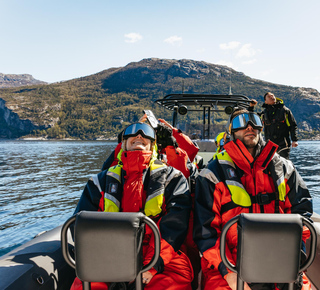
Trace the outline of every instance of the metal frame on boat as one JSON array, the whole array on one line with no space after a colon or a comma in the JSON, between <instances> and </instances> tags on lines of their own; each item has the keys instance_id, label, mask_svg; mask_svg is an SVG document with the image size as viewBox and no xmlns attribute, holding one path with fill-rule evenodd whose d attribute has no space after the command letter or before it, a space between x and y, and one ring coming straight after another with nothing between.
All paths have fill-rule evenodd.
<instances>
[{"instance_id":1,"label":"metal frame on boat","mask_svg":"<svg viewBox=\"0 0 320 290\"><path fill-rule=\"evenodd\" d=\"M210 139L210 121L212 112L224 112L229 115L231 114L234 107L244 108L248 108L251 101L247 96L241 95L227 95L201 94L168 94L163 99L159 99L155 101L158 105L162 106L171 111L173 111L172 124L174 126L176 126L178 118L178 114L183 115L187 114L187 112L203 112L203 135L202 139Z\"/></svg>"}]
</instances>

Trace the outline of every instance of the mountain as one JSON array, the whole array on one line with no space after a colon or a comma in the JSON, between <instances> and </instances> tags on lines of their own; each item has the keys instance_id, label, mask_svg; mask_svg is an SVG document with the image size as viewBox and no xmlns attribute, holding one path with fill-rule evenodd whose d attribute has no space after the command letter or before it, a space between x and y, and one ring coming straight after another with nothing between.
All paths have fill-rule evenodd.
<instances>
[{"instance_id":1,"label":"mountain","mask_svg":"<svg viewBox=\"0 0 320 290\"><path fill-rule=\"evenodd\" d=\"M97 139L113 137L128 123L136 121L141 117L143 109L152 109L156 115L171 121L171 113L165 111L153 102L169 93L202 93L228 94L231 83L232 94L243 94L258 101L258 112L263 104L263 96L267 91L271 91L278 97L284 100L285 104L291 109L298 123L300 137L309 138L315 137L320 131L320 96L318 91L314 89L280 85L251 78L226 66L212 64L205 62L182 59L176 60L149 58L137 62L133 62L123 67L109 69L89 76L53 84L24 86L24 87L0 89L0 138L15 138L28 135L36 137L61 138Z\"/></svg>"},{"instance_id":2,"label":"mountain","mask_svg":"<svg viewBox=\"0 0 320 290\"><path fill-rule=\"evenodd\" d=\"M26 74L6 74L0 73L0 88L4 88L15 87L25 86L41 84L47 84L46 82L40 81L33 78L32 75Z\"/></svg>"}]
</instances>

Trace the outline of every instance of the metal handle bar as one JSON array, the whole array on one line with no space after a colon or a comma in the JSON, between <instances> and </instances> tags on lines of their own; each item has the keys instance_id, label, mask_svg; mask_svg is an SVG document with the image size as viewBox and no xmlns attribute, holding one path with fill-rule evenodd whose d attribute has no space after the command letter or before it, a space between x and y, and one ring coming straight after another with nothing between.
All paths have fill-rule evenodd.
<instances>
[{"instance_id":1,"label":"metal handle bar","mask_svg":"<svg viewBox=\"0 0 320 290\"><path fill-rule=\"evenodd\" d=\"M317 234L315 229L311 222L306 218L302 216L301 215L302 223L310 230L311 236L310 251L308 256L306 260L300 267L299 272L303 272L304 271L311 265L314 260L316 255L317 239ZM233 272L237 273L236 267L226 258L225 249L226 243L226 236L227 232L232 225L239 221L240 215L237 216L229 220L225 225L221 233L221 241L220 248L221 258L226 267Z\"/></svg>"},{"instance_id":2,"label":"metal handle bar","mask_svg":"<svg viewBox=\"0 0 320 290\"><path fill-rule=\"evenodd\" d=\"M151 228L153 232L155 237L154 240L154 247L155 249L153 257L149 263L143 267L140 273L150 270L156 263L158 259L160 252L160 235L159 230L157 226L154 221L153 221L148 217L143 214L139 214L138 217L141 221L145 223ZM67 233L70 226L75 222L76 218L77 215L74 215L67 220L62 227L61 232L61 241L62 253L64 258L69 265L73 268L75 268L75 261L71 256L68 250L68 242Z\"/></svg>"}]
</instances>

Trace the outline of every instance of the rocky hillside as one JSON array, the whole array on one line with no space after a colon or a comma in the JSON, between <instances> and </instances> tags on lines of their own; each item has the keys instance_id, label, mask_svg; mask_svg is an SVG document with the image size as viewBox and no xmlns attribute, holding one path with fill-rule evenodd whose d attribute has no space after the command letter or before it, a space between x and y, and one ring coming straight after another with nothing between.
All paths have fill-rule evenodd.
<instances>
[{"instance_id":1,"label":"rocky hillside","mask_svg":"<svg viewBox=\"0 0 320 290\"><path fill-rule=\"evenodd\" d=\"M6 74L0 73L0 88L18 87L25 86L41 84L47 84L46 82L40 81L33 78L32 75L26 74Z\"/></svg>"},{"instance_id":2,"label":"rocky hillside","mask_svg":"<svg viewBox=\"0 0 320 290\"><path fill-rule=\"evenodd\" d=\"M137 121L145 108L152 109L157 115L168 119L172 115L153 103L154 101L170 93L181 93L182 89L186 93L207 93L228 94L231 80L232 94L242 94L258 100L257 112L259 111L263 102L263 96L267 91L271 91L284 100L285 104L293 111L299 125L299 136L310 138L320 133L320 97L319 92L313 89L279 85L251 78L228 67L209 63L190 60L146 59L138 62L132 62L124 67L112 68L90 76L54 84L2 89L0 91L0 97L3 101L3 106L12 113L16 113L21 120L30 120L34 128L29 131L33 136L46 136L50 138L69 138L92 139L106 138L114 136L129 122ZM19 127L18 122L14 125L7 126L5 130L0 130L0 138L18 137L27 134L27 129L24 134L20 133L10 134L11 128ZM4 118L3 109L0 108L0 125L8 122L8 112Z\"/></svg>"}]
</instances>

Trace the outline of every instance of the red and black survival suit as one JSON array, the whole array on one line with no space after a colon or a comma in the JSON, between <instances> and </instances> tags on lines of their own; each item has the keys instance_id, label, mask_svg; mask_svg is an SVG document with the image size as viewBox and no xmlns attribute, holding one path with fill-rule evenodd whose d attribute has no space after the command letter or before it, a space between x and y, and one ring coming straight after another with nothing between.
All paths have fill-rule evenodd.
<instances>
[{"instance_id":1,"label":"red and black survival suit","mask_svg":"<svg viewBox=\"0 0 320 290\"><path fill-rule=\"evenodd\" d=\"M82 210L115 212L119 211L126 212L143 212L157 223L161 236L161 247L160 258L156 266L149 271L154 275L149 284L145 285L144 289L191 289L191 282L193 278L193 271L189 260L185 254L181 252L180 248L186 237L188 229L189 218L191 207L191 199L186 178L181 172L152 158L152 152L140 151L126 151L121 153L121 159L120 163L101 172L89 180L85 188L75 211L76 213ZM154 249L153 236L150 228L146 227L143 245L144 264L148 263L153 256ZM105 283L105 288L101 288L101 283L96 283L96 288L93 282L92 289L109 289ZM79 282L75 281L72 289L80 289Z\"/></svg>"},{"instance_id":2,"label":"red and black survival suit","mask_svg":"<svg viewBox=\"0 0 320 290\"><path fill-rule=\"evenodd\" d=\"M220 237L223 226L232 218L242 213L297 213L307 217L311 217L313 210L311 197L305 184L291 162L281 157L276 152L278 146L269 141L265 144L260 140L257 146L257 153L254 159L241 141L237 140L228 142L224 147L225 151L218 154L216 159L209 163L207 168L202 170L196 182L194 239L202 255L201 265L204 276L205 289L230 289L224 277L228 272L220 257ZM235 264L236 257L237 235L236 224L229 231L227 237L227 256L230 261Z\"/></svg>"}]
</instances>

